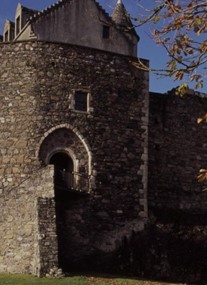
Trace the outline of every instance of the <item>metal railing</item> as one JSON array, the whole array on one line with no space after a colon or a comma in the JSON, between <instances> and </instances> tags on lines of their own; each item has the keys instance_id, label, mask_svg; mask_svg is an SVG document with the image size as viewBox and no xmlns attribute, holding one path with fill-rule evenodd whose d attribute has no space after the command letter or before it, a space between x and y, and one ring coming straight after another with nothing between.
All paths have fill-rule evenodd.
<instances>
[{"instance_id":1,"label":"metal railing","mask_svg":"<svg viewBox=\"0 0 207 285\"><path fill-rule=\"evenodd\" d=\"M90 177L84 174L73 172L64 171L60 174L56 174L55 181L55 187L59 189L67 191L74 190L82 192L88 192L90 187Z\"/></svg>"}]
</instances>

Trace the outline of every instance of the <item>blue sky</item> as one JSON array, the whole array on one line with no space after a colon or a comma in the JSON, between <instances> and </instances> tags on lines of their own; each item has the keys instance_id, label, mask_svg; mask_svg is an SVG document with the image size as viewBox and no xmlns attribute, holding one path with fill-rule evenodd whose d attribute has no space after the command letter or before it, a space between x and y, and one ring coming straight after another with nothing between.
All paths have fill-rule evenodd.
<instances>
[{"instance_id":1,"label":"blue sky","mask_svg":"<svg viewBox=\"0 0 207 285\"><path fill-rule=\"evenodd\" d=\"M150 37L150 27L146 26L138 29L137 32L140 37L140 41L138 47L138 57L149 59L151 67L155 68L162 68L165 66L165 62L167 58L166 51L160 47L156 46L156 45ZM4 23L6 19L14 19L15 12L18 2L27 7L36 9L41 10L52 4L56 2L56 0L0 0L0 34L4 33L3 30ZM161 78L157 75L151 74L150 77L150 91L159 92L165 92L177 86L180 82L175 82L170 78ZM141 13L141 9L138 4L140 0L123 0L124 5L131 15L138 17ZM116 0L100 0L98 1L105 10L110 14L116 3ZM152 0L145 0L146 5L151 6Z\"/></svg>"}]
</instances>

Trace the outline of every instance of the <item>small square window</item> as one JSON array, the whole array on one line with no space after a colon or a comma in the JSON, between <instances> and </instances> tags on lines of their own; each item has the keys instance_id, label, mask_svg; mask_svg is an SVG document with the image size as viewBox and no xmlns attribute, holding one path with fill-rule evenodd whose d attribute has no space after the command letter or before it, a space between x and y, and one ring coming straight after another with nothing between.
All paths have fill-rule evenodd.
<instances>
[{"instance_id":1,"label":"small square window","mask_svg":"<svg viewBox=\"0 0 207 285\"><path fill-rule=\"evenodd\" d=\"M103 28L103 39L108 39L110 35L110 30L109 26L104 25Z\"/></svg>"},{"instance_id":2,"label":"small square window","mask_svg":"<svg viewBox=\"0 0 207 285\"><path fill-rule=\"evenodd\" d=\"M83 91L75 91L74 100L75 101L74 108L76 110L87 112L88 110L88 93Z\"/></svg>"}]
</instances>

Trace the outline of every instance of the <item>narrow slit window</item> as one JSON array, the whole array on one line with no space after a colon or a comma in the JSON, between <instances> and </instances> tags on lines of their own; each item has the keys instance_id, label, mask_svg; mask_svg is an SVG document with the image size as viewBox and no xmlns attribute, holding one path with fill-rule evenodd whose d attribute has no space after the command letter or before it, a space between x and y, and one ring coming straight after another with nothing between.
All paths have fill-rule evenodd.
<instances>
[{"instance_id":1,"label":"narrow slit window","mask_svg":"<svg viewBox=\"0 0 207 285\"><path fill-rule=\"evenodd\" d=\"M20 15L16 20L16 35L18 35L20 31Z\"/></svg>"},{"instance_id":2,"label":"narrow slit window","mask_svg":"<svg viewBox=\"0 0 207 285\"><path fill-rule=\"evenodd\" d=\"M7 32L9 31L5 32L5 37L4 35L5 41L6 42L10 41L9 40L9 32Z\"/></svg>"},{"instance_id":3,"label":"narrow slit window","mask_svg":"<svg viewBox=\"0 0 207 285\"><path fill-rule=\"evenodd\" d=\"M75 110L77 110L87 112L88 110L88 93L83 91L75 91L75 99L74 97L75 101Z\"/></svg>"},{"instance_id":4,"label":"narrow slit window","mask_svg":"<svg viewBox=\"0 0 207 285\"><path fill-rule=\"evenodd\" d=\"M108 39L110 35L110 30L109 26L104 25L103 28L103 39Z\"/></svg>"}]
</instances>

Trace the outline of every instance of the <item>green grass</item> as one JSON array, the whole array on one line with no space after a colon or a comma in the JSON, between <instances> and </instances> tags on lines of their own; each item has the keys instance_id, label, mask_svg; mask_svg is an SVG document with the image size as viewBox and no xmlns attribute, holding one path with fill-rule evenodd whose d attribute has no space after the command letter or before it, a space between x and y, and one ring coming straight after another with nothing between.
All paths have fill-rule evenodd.
<instances>
[{"instance_id":1,"label":"green grass","mask_svg":"<svg viewBox=\"0 0 207 285\"><path fill-rule=\"evenodd\" d=\"M157 282L147 281L136 279L124 278L104 277L82 276L73 276L65 278L60 279L48 278L39 278L31 276L25 275L18 275L0 274L0 285L165 285L176 285L172 283L168 283L162 282L164 283Z\"/></svg>"}]
</instances>

